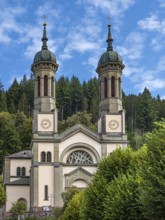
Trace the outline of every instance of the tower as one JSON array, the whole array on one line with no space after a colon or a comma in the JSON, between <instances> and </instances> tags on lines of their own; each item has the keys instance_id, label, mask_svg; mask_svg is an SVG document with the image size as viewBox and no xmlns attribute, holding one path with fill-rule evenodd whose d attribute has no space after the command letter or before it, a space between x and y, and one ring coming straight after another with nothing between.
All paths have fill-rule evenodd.
<instances>
[{"instance_id":1,"label":"tower","mask_svg":"<svg viewBox=\"0 0 165 220\"><path fill-rule=\"evenodd\" d=\"M55 86L55 74L58 68L58 64L56 62L56 58L54 54L48 50L47 42L48 40L46 30L46 23L44 23L43 26L44 27L42 41L43 43L41 51L37 52L35 56L34 55L34 60L32 66L32 71L34 74L35 83L34 88L35 92L34 97L34 114L33 133L38 132L48 131L51 132L57 132L57 111L56 107ZM55 121L54 126L50 121Z\"/></svg>"},{"instance_id":2,"label":"tower","mask_svg":"<svg viewBox=\"0 0 165 220\"><path fill-rule=\"evenodd\" d=\"M100 93L99 110L98 133L111 137L112 140L117 140L126 141L125 128L125 111L122 105L122 70L124 69L124 65L121 56L117 52L113 50L112 42L113 42L111 31L111 26L109 23L108 28L108 32L107 45L108 43L107 51L103 53L99 60L98 65L96 71L99 76L99 85Z\"/></svg>"},{"instance_id":3,"label":"tower","mask_svg":"<svg viewBox=\"0 0 165 220\"><path fill-rule=\"evenodd\" d=\"M35 54L33 63L31 68L34 74L34 102L33 125L32 152L31 178L30 203L30 207L35 207L54 206L53 194L54 196L55 169L53 161L55 160L55 149L54 136L57 132L57 111L56 107L55 86L55 75L58 68L58 64L56 62L56 58L54 54L48 50L47 42L48 40L46 30L46 24L44 21L43 28L42 47L40 51ZM52 195L52 199L50 202L49 196Z\"/></svg>"}]
</instances>

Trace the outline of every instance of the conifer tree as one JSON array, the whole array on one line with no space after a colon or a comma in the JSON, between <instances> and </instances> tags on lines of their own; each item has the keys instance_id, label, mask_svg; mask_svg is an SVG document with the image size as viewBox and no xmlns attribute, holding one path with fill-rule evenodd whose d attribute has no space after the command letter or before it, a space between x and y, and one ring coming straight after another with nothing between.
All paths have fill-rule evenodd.
<instances>
[{"instance_id":1,"label":"conifer tree","mask_svg":"<svg viewBox=\"0 0 165 220\"><path fill-rule=\"evenodd\" d=\"M151 131L152 130L154 121L156 120L157 114L154 104L154 102L150 93L148 89L146 87L140 97L140 101L138 106L137 117L137 127L143 132Z\"/></svg>"}]
</instances>

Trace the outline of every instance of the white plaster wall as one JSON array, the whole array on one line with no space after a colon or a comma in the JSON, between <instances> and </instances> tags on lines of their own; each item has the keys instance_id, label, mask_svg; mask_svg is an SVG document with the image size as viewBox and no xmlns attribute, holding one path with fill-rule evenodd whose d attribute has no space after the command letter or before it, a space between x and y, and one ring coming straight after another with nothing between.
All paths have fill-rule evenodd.
<instances>
[{"instance_id":1,"label":"white plaster wall","mask_svg":"<svg viewBox=\"0 0 165 220\"><path fill-rule=\"evenodd\" d=\"M41 153L42 151L47 152L49 152L47 151L51 152L52 156L52 161L54 157L54 147L53 143L39 143L38 146L38 161L41 162Z\"/></svg>"},{"instance_id":2,"label":"white plaster wall","mask_svg":"<svg viewBox=\"0 0 165 220\"><path fill-rule=\"evenodd\" d=\"M45 206L51 206L49 205L53 206L54 204L54 199L52 199L52 197L54 194L54 167L50 165L51 166L46 165L48 166L39 166L38 171L40 172L38 173L39 177L38 181L39 183L39 205L40 207ZM44 200L44 186L47 185L48 185L48 194L50 198L48 199L50 200Z\"/></svg>"},{"instance_id":3,"label":"white plaster wall","mask_svg":"<svg viewBox=\"0 0 165 220\"><path fill-rule=\"evenodd\" d=\"M26 199L27 203L27 210L29 210L30 204L30 186L11 186L7 185L6 187L7 199L6 206L6 210L7 212L10 211L11 207L12 207L12 203L17 201L21 198Z\"/></svg>"},{"instance_id":4,"label":"white plaster wall","mask_svg":"<svg viewBox=\"0 0 165 220\"><path fill-rule=\"evenodd\" d=\"M79 188L86 188L88 185L86 181L82 180L77 180L73 182L72 185L73 186L75 186Z\"/></svg>"},{"instance_id":5,"label":"white plaster wall","mask_svg":"<svg viewBox=\"0 0 165 220\"><path fill-rule=\"evenodd\" d=\"M109 154L113 151L117 149L115 148L117 148L121 145L113 143L111 144L107 144L107 154Z\"/></svg>"},{"instance_id":6,"label":"white plaster wall","mask_svg":"<svg viewBox=\"0 0 165 220\"><path fill-rule=\"evenodd\" d=\"M101 126L101 117L98 121L98 125L97 123L98 129L98 133L101 133L101 129L102 131Z\"/></svg>"},{"instance_id":7,"label":"white plaster wall","mask_svg":"<svg viewBox=\"0 0 165 220\"><path fill-rule=\"evenodd\" d=\"M91 146L96 149L96 150L101 157L101 148L100 143L99 143L93 139L81 132L78 132L78 133L65 140L61 143L60 142L59 149L59 156L61 157L62 152L69 146L73 144L76 144L77 142L77 146L81 146L82 147L84 142L84 144L87 144Z\"/></svg>"},{"instance_id":8,"label":"white plaster wall","mask_svg":"<svg viewBox=\"0 0 165 220\"><path fill-rule=\"evenodd\" d=\"M31 165L31 160L29 159L11 159L10 164L10 176L16 176L16 171L17 167L25 167L26 169L26 176L29 176L30 173L29 173Z\"/></svg>"}]
</instances>

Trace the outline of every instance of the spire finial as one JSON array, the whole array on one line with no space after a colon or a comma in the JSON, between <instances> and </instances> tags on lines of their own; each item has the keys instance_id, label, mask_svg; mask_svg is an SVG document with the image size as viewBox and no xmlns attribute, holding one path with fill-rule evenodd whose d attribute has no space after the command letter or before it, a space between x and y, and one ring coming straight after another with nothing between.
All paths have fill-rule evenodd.
<instances>
[{"instance_id":1,"label":"spire finial","mask_svg":"<svg viewBox=\"0 0 165 220\"><path fill-rule=\"evenodd\" d=\"M111 28L110 30L111 26L110 21L110 17L108 17L108 35L107 42L108 44L107 51L112 51L113 50L112 43L113 41L111 33Z\"/></svg>"},{"instance_id":2,"label":"spire finial","mask_svg":"<svg viewBox=\"0 0 165 220\"><path fill-rule=\"evenodd\" d=\"M110 16L108 16L107 20L108 18L108 25L110 25Z\"/></svg>"},{"instance_id":3,"label":"spire finial","mask_svg":"<svg viewBox=\"0 0 165 220\"><path fill-rule=\"evenodd\" d=\"M44 14L43 18L44 18L43 28L44 27L42 41L43 41L42 50L45 50L43 49L47 50L48 49L47 45L48 37L47 39L46 26L46 18L47 18Z\"/></svg>"},{"instance_id":4,"label":"spire finial","mask_svg":"<svg viewBox=\"0 0 165 220\"><path fill-rule=\"evenodd\" d=\"M45 15L43 16L44 20L44 24L46 24L46 20L47 16Z\"/></svg>"}]
</instances>

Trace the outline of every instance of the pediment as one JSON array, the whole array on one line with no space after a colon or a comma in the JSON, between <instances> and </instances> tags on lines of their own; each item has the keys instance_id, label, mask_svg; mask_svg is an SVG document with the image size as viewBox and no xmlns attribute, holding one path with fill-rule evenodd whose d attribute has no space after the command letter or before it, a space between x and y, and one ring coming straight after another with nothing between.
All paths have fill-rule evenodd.
<instances>
[{"instance_id":1,"label":"pediment","mask_svg":"<svg viewBox=\"0 0 165 220\"><path fill-rule=\"evenodd\" d=\"M79 167L69 173L65 174L65 176L71 176L77 174L85 174L91 176L92 176L92 174L83 168L81 167Z\"/></svg>"},{"instance_id":2,"label":"pediment","mask_svg":"<svg viewBox=\"0 0 165 220\"><path fill-rule=\"evenodd\" d=\"M59 134L61 141L62 141L78 133L79 132L81 132L86 135L99 142L101 138L99 134L93 131L84 125L82 124L77 124L67 129L63 132L60 134Z\"/></svg>"},{"instance_id":3,"label":"pediment","mask_svg":"<svg viewBox=\"0 0 165 220\"><path fill-rule=\"evenodd\" d=\"M77 180L84 180L88 185L92 179L93 175L94 174L92 174L86 170L81 167L79 167L69 173L65 174L65 187L68 188L66 187L71 187L73 182Z\"/></svg>"}]
</instances>

